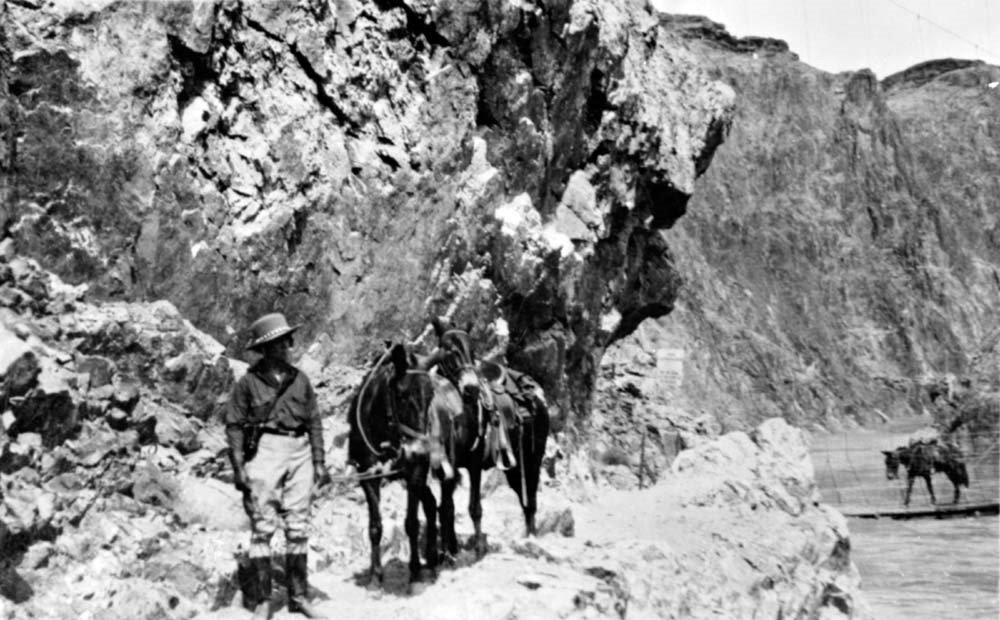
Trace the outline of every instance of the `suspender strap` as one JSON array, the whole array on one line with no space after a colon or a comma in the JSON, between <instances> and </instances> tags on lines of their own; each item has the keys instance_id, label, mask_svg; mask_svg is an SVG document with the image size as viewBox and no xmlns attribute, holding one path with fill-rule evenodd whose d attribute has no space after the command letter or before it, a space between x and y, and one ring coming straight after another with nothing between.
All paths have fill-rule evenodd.
<instances>
[{"instance_id":1,"label":"suspender strap","mask_svg":"<svg viewBox=\"0 0 1000 620\"><path fill-rule=\"evenodd\" d=\"M298 377L298 370L293 368L289 378L279 386L275 399L267 413L261 420L248 424L248 426L261 427L268 422L273 414L277 409L279 404L283 402L288 390Z\"/></svg>"}]
</instances>

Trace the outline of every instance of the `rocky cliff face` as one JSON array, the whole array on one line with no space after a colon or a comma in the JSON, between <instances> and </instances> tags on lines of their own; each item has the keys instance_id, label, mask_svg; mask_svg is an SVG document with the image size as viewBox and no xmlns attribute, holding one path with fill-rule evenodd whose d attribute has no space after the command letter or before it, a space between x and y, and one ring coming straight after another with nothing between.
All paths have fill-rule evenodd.
<instances>
[{"instance_id":1,"label":"rocky cliff face","mask_svg":"<svg viewBox=\"0 0 1000 620\"><path fill-rule=\"evenodd\" d=\"M238 352L246 323L264 311L280 309L305 326L305 340L319 342L324 360L347 365L367 356L387 338L416 337L433 313L473 322L479 344L538 377L564 416L586 412L603 347L672 308L679 283L673 256L658 231L678 219L729 124L733 91L703 72L678 38L639 2L494 3L490 2L249 2L14 2L7 7L5 53L10 54L4 126L7 193L2 228L21 252L73 284L88 283L88 299L170 300L187 319Z\"/></svg>"},{"instance_id":2,"label":"rocky cliff face","mask_svg":"<svg viewBox=\"0 0 1000 620\"><path fill-rule=\"evenodd\" d=\"M778 41L733 39L718 25L701 18L672 17L663 22L682 36L712 76L732 87L738 100L731 133L701 180L684 218L665 234L685 281L674 311L624 344L608 361L621 367L629 359L650 403L666 399L650 379L661 375L654 353L667 347L684 356L683 385L668 395L669 405L687 412L700 411L723 428L739 428L775 414L801 425L876 422L880 413L891 416L931 409L924 387L948 374L973 377L977 390L995 389L999 377L994 356L1000 299L1000 232L995 205L1000 188L1000 89L1000 68L973 61L944 60L925 63L879 82L869 71L831 75L803 64ZM660 406L648 416L662 426L680 418Z\"/></svg>"}]
</instances>

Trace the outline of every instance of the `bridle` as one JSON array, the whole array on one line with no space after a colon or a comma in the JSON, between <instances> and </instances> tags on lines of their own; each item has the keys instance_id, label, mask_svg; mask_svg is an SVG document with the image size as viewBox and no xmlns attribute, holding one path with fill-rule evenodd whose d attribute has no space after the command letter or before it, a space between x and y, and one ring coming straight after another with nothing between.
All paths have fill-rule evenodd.
<instances>
[{"instance_id":1,"label":"bridle","mask_svg":"<svg viewBox=\"0 0 1000 620\"><path fill-rule=\"evenodd\" d=\"M467 342L468 334L461 330L451 329L444 332L439 340L442 344L442 356L439 362L442 375L454 386L459 389L459 380L463 372L470 372L475 376L479 386L479 395L476 401L476 415L478 431L470 451L474 451L478 448L481 437L485 429L484 420L484 399L488 399L487 408L493 410L490 387L486 385L473 361L471 352Z\"/></svg>"},{"instance_id":2,"label":"bridle","mask_svg":"<svg viewBox=\"0 0 1000 620\"><path fill-rule=\"evenodd\" d=\"M456 386L460 375L464 371L470 371L478 375L476 368L472 361L472 356L466 341L468 335L458 330L449 330L441 335L441 342L446 343L440 365L443 375Z\"/></svg>"},{"instance_id":3,"label":"bridle","mask_svg":"<svg viewBox=\"0 0 1000 620\"><path fill-rule=\"evenodd\" d=\"M393 391L390 401L393 410L391 416L394 423L401 433L413 439L424 439L430 435L426 432L422 433L401 421L398 411L403 411L407 405L418 412L418 427L429 428L429 415L430 405L433 398L433 386L430 395L425 393L425 387L421 386L417 395L414 390L406 390L406 403L398 403L401 394L398 389ZM406 375L421 375L429 377L430 373L424 369L406 369Z\"/></svg>"},{"instance_id":4,"label":"bridle","mask_svg":"<svg viewBox=\"0 0 1000 620\"><path fill-rule=\"evenodd\" d=\"M372 379L382 366L386 359L390 354L392 348L387 348L375 364L362 386L356 401L355 412L355 422L363 442L371 454L376 457L381 457L385 451L374 448L366 433L363 425L362 407L366 392ZM392 389L391 394L387 400L390 422L403 434L414 440L420 440L429 439L429 434L420 432L399 420L398 410L402 408L398 402L399 395L398 390ZM425 404L416 403L416 411L422 411L420 422L420 426L427 427L427 419L429 407L433 395L427 399ZM430 375L424 369L407 369L406 374L419 374ZM412 394L408 393L409 404L414 403L417 398Z\"/></svg>"}]
</instances>

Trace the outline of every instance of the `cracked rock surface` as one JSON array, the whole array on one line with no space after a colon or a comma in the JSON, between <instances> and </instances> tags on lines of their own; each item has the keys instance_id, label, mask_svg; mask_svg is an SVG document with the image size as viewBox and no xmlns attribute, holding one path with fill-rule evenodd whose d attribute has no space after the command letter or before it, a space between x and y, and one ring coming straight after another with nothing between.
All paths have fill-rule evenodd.
<instances>
[{"instance_id":1,"label":"cracked rock surface","mask_svg":"<svg viewBox=\"0 0 1000 620\"><path fill-rule=\"evenodd\" d=\"M14 172L3 226L16 239L16 249L74 285L87 282L91 299L168 300L191 322L237 352L244 325L264 311L277 307L304 324L307 337L327 336L326 353L346 366L381 348L381 334L416 336L433 313L476 322L475 340L485 351L497 345L496 319L504 319L510 336L498 354L535 375L556 403L560 421L587 413L602 350L643 321L671 310L680 280L660 231L676 222L730 123L735 94L703 71L684 45L643 2L566 1L543 4L465 1L216 2L98 2L10 3L4 11L9 99L4 109L4 136L16 144L4 165ZM496 214L514 202L536 214L511 241ZM506 253L511 243L521 246L522 257L514 262Z\"/></svg>"}]
</instances>

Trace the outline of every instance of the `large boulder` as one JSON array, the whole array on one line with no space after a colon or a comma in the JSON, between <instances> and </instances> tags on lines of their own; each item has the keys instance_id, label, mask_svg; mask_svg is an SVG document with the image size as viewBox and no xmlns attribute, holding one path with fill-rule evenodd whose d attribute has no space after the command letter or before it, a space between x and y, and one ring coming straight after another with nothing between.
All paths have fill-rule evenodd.
<instances>
[{"instance_id":1,"label":"large boulder","mask_svg":"<svg viewBox=\"0 0 1000 620\"><path fill-rule=\"evenodd\" d=\"M142 411L135 414L135 424L143 427L148 419L152 419L151 428L156 443L163 446L174 447L183 454L194 452L201 447L199 436L200 424L197 420L187 415L184 410L168 402L157 402L151 399L146 399L141 405Z\"/></svg>"},{"instance_id":2,"label":"large boulder","mask_svg":"<svg viewBox=\"0 0 1000 620\"><path fill-rule=\"evenodd\" d=\"M672 465L673 479L682 485L687 503L700 506L738 505L747 504L752 508L778 509L795 516L817 503L819 498L813 475L813 467L808 451L808 441L803 431L791 427L782 418L773 418L760 425L752 437L740 431L729 433L715 440L681 452ZM684 483L685 478L690 478L698 483Z\"/></svg>"},{"instance_id":3,"label":"large boulder","mask_svg":"<svg viewBox=\"0 0 1000 620\"><path fill-rule=\"evenodd\" d=\"M26 432L40 433L47 448L55 446L78 432L78 411L72 395L71 383L75 383L75 374L63 366L63 362L68 361L68 357L49 348L36 337L31 336L25 341L0 324L0 339L4 348L0 360L0 374L3 378L2 394L4 403L12 414L9 424L5 424L7 433L13 436Z\"/></svg>"},{"instance_id":4,"label":"large boulder","mask_svg":"<svg viewBox=\"0 0 1000 620\"><path fill-rule=\"evenodd\" d=\"M249 522L243 506L243 497L232 485L215 479L205 479L189 476L182 476L178 482L178 496L174 511L177 515L192 525L202 526L215 530L224 530L241 533L249 531Z\"/></svg>"},{"instance_id":5,"label":"large boulder","mask_svg":"<svg viewBox=\"0 0 1000 620\"><path fill-rule=\"evenodd\" d=\"M0 488L0 527L3 531L0 550L5 557L16 557L37 539L51 539L55 537L62 524L57 513L58 500L55 494L40 487L37 473L32 470L25 468L3 478Z\"/></svg>"},{"instance_id":6,"label":"large boulder","mask_svg":"<svg viewBox=\"0 0 1000 620\"><path fill-rule=\"evenodd\" d=\"M22 396L36 385L41 370L37 356L28 344L2 323L0 323L0 374L3 378L3 382L0 386L0 398L5 404L12 397Z\"/></svg>"}]
</instances>

